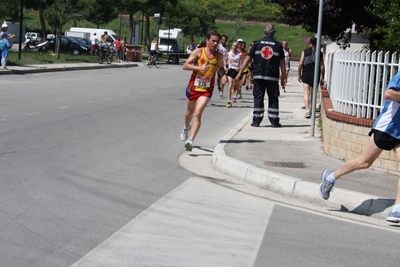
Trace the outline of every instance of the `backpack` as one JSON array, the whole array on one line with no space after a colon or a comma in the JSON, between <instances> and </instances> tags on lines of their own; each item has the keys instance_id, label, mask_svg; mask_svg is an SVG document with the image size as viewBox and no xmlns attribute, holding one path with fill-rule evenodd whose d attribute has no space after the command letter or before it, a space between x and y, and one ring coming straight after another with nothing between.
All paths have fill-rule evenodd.
<instances>
[{"instance_id":1,"label":"backpack","mask_svg":"<svg viewBox=\"0 0 400 267\"><path fill-rule=\"evenodd\" d=\"M4 49L5 44L4 39L5 38L1 38L0 41L0 51L3 51Z\"/></svg>"}]
</instances>

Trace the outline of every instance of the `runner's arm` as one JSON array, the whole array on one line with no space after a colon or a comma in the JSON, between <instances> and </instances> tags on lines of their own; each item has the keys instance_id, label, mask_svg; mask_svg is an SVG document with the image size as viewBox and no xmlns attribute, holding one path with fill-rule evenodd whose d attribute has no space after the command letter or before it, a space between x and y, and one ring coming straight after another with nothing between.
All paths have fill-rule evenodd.
<instances>
[{"instance_id":1,"label":"runner's arm","mask_svg":"<svg viewBox=\"0 0 400 267\"><path fill-rule=\"evenodd\" d=\"M244 69L248 66L252 59L249 55L247 55L244 60L242 65L235 79L236 80L240 80L240 78L242 75Z\"/></svg>"},{"instance_id":2,"label":"runner's arm","mask_svg":"<svg viewBox=\"0 0 400 267\"><path fill-rule=\"evenodd\" d=\"M384 96L385 100L397 101L398 103L400 100L400 91L399 91L395 88L389 88L389 89L385 91Z\"/></svg>"},{"instance_id":3,"label":"runner's arm","mask_svg":"<svg viewBox=\"0 0 400 267\"><path fill-rule=\"evenodd\" d=\"M202 48L196 48L190 55L183 65L183 70L193 70L191 71L203 70L206 66L206 64L199 66L194 64L198 59L200 57L202 50Z\"/></svg>"}]
</instances>

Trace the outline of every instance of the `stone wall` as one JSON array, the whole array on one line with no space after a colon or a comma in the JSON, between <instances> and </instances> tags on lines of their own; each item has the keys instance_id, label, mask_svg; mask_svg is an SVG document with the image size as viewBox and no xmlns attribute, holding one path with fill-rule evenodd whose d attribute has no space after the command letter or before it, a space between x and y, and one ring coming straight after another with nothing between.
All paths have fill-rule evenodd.
<instances>
[{"instance_id":1,"label":"stone wall","mask_svg":"<svg viewBox=\"0 0 400 267\"><path fill-rule=\"evenodd\" d=\"M357 158L361 154L369 139L368 134L374 121L369 119L363 119L339 113L334 111L332 103L329 97L328 91L324 90L321 93L321 113L323 129L323 145L325 152L340 158L347 160ZM400 176L400 166L399 161L393 151L383 151L379 158L374 162L371 168L382 170Z\"/></svg>"}]
</instances>

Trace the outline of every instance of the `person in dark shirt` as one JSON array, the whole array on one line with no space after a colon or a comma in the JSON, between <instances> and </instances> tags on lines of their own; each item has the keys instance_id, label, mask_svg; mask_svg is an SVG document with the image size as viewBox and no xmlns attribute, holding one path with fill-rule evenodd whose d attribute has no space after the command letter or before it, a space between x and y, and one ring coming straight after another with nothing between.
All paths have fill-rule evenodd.
<instances>
[{"instance_id":1,"label":"person in dark shirt","mask_svg":"<svg viewBox=\"0 0 400 267\"><path fill-rule=\"evenodd\" d=\"M255 41L246 57L238 74L235 79L240 80L244 71L248 65L252 62L253 79L254 85L253 94L254 98L253 119L251 126L258 128L263 119L265 110L264 106L264 101L265 91L267 91L268 99L268 118L273 128L281 127L279 120L279 82L280 72L282 73L281 78L281 83L283 87L286 82L284 54L282 44L274 39L275 29L274 24L268 23L264 30L265 38Z\"/></svg>"},{"instance_id":2,"label":"person in dark shirt","mask_svg":"<svg viewBox=\"0 0 400 267\"><path fill-rule=\"evenodd\" d=\"M311 37L309 41L311 46L303 50L301 56L298 68L298 81L303 83L305 110L306 108L305 118L311 118L313 82L314 82L315 63L315 59L316 45L317 40L315 37ZM324 75L325 70L323 60L323 54L324 53L320 52L320 66L318 75L320 75L318 79L321 85L325 84L324 83Z\"/></svg>"}]
</instances>

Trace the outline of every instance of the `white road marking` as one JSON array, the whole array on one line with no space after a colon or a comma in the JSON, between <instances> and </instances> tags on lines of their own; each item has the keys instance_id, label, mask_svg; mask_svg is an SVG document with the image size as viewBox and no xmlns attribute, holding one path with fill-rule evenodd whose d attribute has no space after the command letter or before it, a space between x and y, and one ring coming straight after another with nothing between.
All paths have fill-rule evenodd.
<instances>
[{"instance_id":1,"label":"white road marking","mask_svg":"<svg viewBox=\"0 0 400 267\"><path fill-rule=\"evenodd\" d=\"M71 107L69 106L63 106L58 109L66 109Z\"/></svg>"},{"instance_id":2,"label":"white road marking","mask_svg":"<svg viewBox=\"0 0 400 267\"><path fill-rule=\"evenodd\" d=\"M72 266L185 266L253 266L263 239L274 205L271 201L235 191L212 183L199 178L191 178L179 187L158 201L74 264Z\"/></svg>"}]
</instances>

